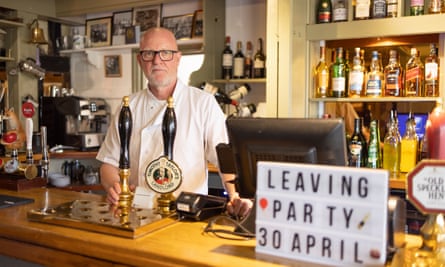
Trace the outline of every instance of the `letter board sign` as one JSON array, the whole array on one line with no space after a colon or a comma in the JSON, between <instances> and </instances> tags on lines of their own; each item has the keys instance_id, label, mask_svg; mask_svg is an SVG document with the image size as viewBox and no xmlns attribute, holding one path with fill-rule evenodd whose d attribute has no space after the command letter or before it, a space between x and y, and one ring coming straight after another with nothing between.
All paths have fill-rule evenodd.
<instances>
[{"instance_id":1,"label":"letter board sign","mask_svg":"<svg viewBox=\"0 0 445 267\"><path fill-rule=\"evenodd\" d=\"M256 227L256 252L268 254L298 260L340 266L382 266L386 261L387 238L387 208L389 189L389 176L386 170L303 164L268 162L259 162L257 176Z\"/></svg>"}]
</instances>

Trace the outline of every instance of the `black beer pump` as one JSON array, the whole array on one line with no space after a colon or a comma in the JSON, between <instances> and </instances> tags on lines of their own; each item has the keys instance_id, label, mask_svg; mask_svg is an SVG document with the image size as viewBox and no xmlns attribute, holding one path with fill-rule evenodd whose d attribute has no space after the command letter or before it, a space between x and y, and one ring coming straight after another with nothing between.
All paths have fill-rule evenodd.
<instances>
[{"instance_id":1,"label":"black beer pump","mask_svg":"<svg viewBox=\"0 0 445 267\"><path fill-rule=\"evenodd\" d=\"M120 149L119 170L121 189L122 190L119 196L119 208L126 208L130 207L132 203L133 195L129 187L130 168L130 164L129 147L132 129L132 115L129 106L129 97L124 95L122 107L119 116L118 126L120 141Z\"/></svg>"}]
</instances>

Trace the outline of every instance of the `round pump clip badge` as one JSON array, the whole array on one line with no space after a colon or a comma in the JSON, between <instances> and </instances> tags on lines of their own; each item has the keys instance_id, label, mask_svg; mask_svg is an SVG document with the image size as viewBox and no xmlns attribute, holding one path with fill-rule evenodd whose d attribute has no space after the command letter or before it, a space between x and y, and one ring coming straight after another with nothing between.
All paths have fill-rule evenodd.
<instances>
[{"instance_id":1,"label":"round pump clip badge","mask_svg":"<svg viewBox=\"0 0 445 267\"><path fill-rule=\"evenodd\" d=\"M166 156L162 156L157 159L151 162L147 167L145 171L145 180L148 186L154 191L161 194L166 193L170 193L174 191L181 185L182 181L182 175L181 170L175 162L170 160Z\"/></svg>"}]
</instances>

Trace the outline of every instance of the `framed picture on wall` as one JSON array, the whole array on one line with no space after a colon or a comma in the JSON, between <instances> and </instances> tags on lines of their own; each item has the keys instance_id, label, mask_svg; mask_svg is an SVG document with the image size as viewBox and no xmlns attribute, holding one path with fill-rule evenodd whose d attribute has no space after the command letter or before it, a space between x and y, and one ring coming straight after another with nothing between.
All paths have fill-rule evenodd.
<instances>
[{"instance_id":1,"label":"framed picture on wall","mask_svg":"<svg viewBox=\"0 0 445 267\"><path fill-rule=\"evenodd\" d=\"M204 10L196 10L193 17L192 34L192 38L198 38L203 37L204 24L203 11Z\"/></svg>"},{"instance_id":2,"label":"framed picture on wall","mask_svg":"<svg viewBox=\"0 0 445 267\"><path fill-rule=\"evenodd\" d=\"M111 44L111 39L112 17L105 17L103 18L91 19L86 21L86 35L89 40L91 47L110 46Z\"/></svg>"},{"instance_id":3,"label":"framed picture on wall","mask_svg":"<svg viewBox=\"0 0 445 267\"><path fill-rule=\"evenodd\" d=\"M112 41L112 45L121 45L125 44L125 36L126 28L131 27L132 25L132 11L131 10L127 11L117 12L113 13Z\"/></svg>"},{"instance_id":4,"label":"framed picture on wall","mask_svg":"<svg viewBox=\"0 0 445 267\"><path fill-rule=\"evenodd\" d=\"M159 27L160 25L161 13L161 5L152 5L150 6L134 8L133 11L133 25L136 26L140 26L140 30L141 34L147 30L153 27Z\"/></svg>"},{"instance_id":5,"label":"framed picture on wall","mask_svg":"<svg viewBox=\"0 0 445 267\"><path fill-rule=\"evenodd\" d=\"M172 16L168 17L164 17L162 21L162 27L166 28L172 31L174 34L177 40L182 39L187 39L191 38L192 34L193 14L184 14L186 15Z\"/></svg>"},{"instance_id":6,"label":"framed picture on wall","mask_svg":"<svg viewBox=\"0 0 445 267\"><path fill-rule=\"evenodd\" d=\"M105 73L105 77L121 77L122 75L122 68L121 55L105 55L104 58Z\"/></svg>"}]
</instances>

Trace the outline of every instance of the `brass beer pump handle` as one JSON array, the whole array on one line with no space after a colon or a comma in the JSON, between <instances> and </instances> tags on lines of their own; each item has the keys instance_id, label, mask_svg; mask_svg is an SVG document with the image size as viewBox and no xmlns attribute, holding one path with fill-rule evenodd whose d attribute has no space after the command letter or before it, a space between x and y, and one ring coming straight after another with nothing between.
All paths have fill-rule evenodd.
<instances>
[{"instance_id":1,"label":"brass beer pump handle","mask_svg":"<svg viewBox=\"0 0 445 267\"><path fill-rule=\"evenodd\" d=\"M129 147L132 129L132 115L129 106L129 96L124 96L123 100L123 104L119 116L118 127L121 147L120 148L119 170L119 174L121 179L121 193L119 197L119 207L123 208L131 206L132 198L132 194L129 187L130 165Z\"/></svg>"},{"instance_id":2,"label":"brass beer pump handle","mask_svg":"<svg viewBox=\"0 0 445 267\"><path fill-rule=\"evenodd\" d=\"M174 109L173 98L170 96L167 101L167 107L163 117L162 128L164 148L164 154L169 160L173 160L173 150L174 142L176 134L176 117Z\"/></svg>"}]
</instances>

